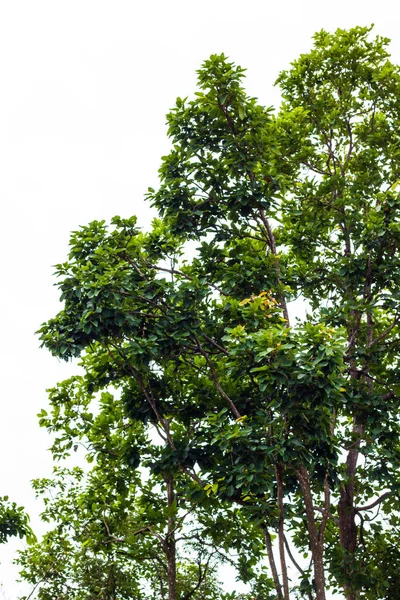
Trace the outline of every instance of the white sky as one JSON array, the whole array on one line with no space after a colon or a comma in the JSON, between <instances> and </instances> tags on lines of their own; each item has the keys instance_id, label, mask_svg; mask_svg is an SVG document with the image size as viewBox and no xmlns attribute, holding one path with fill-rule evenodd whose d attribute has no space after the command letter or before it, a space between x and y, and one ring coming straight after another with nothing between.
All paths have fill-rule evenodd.
<instances>
[{"instance_id":1,"label":"white sky","mask_svg":"<svg viewBox=\"0 0 400 600\"><path fill-rule=\"evenodd\" d=\"M196 3L189 0L154 0L140 3L133 0L1 0L0 5L0 195L1 226L0 246L1 272L0 314L2 319L0 357L2 393L0 408L0 496L6 494L29 510L35 525L38 510L28 481L50 473L49 437L37 425L36 413L47 404L45 389L72 374L71 366L60 363L39 347L34 331L59 310L57 289L53 288L52 265L66 259L69 231L92 220L137 214L143 226L150 222L150 214L142 199L148 186L156 186L160 157L168 151L164 116L177 97L194 93L197 68L210 54L223 52L247 70L247 91L268 106L280 102L273 83L280 70L311 47L311 34L322 28L331 30L375 23L375 33L392 38L392 61L400 63L400 34L398 0L336 0L330 3L316 0L247 1L205 0ZM23 588L15 583L16 573L11 561L17 542L0 548L0 597L17 600Z\"/></svg>"}]
</instances>

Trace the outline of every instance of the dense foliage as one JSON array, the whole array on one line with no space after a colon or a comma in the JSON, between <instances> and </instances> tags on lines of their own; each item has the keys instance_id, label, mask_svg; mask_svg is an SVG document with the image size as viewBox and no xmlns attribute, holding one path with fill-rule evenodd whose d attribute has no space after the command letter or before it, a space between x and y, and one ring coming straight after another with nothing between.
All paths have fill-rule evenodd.
<instances>
[{"instance_id":1,"label":"dense foliage","mask_svg":"<svg viewBox=\"0 0 400 600\"><path fill-rule=\"evenodd\" d=\"M200 547L189 552L203 554L182 569L198 573L206 562L207 539L221 555L232 549L241 580L253 582L255 597L285 599L297 597L324 600L329 587L349 600L397 597L399 586L399 402L400 196L398 190L400 178L400 70L388 61L387 39L372 38L368 27L316 33L314 47L277 78L284 99L277 115L247 96L242 86L243 70L222 56L211 56L199 71L199 89L194 100L179 99L167 118L172 148L160 167L160 187L147 195L160 214L151 231L142 233L133 218L91 223L72 234L68 261L56 267L63 310L40 329L42 344L60 358L81 357L83 375L61 383L50 395L52 413L41 415L42 424L57 434L53 454L60 459L82 440L106 485L77 492L68 507L87 504L87 493L94 498L94 528L103 523L103 531L89 532L80 552L105 574L110 556L121 542L125 555L111 560L122 583L112 596L93 593L70 562L64 580L79 582L78 598L222 598L222 592L187 591L177 576L177 529L187 536L203 527ZM125 585L125 560L132 548L130 540L142 526L158 532L166 590L140 597L134 565ZM90 526L92 517L66 518L59 514L53 517L75 529ZM304 320L292 320L292 304L299 296L308 307ZM144 566L151 562L147 536L134 549L145 553ZM269 578L257 567L264 551L269 563ZM192 525L179 521L187 510L195 512ZM153 582L156 572L145 566L141 574ZM81 534L69 534L56 544L71 544L70 535L81 541ZM44 545L36 548L38 564L47 553ZM27 565L23 576L33 581L32 568ZM93 540L102 551L88 554ZM103 463L115 456L112 468ZM298 572L288 571L289 560Z\"/></svg>"}]
</instances>

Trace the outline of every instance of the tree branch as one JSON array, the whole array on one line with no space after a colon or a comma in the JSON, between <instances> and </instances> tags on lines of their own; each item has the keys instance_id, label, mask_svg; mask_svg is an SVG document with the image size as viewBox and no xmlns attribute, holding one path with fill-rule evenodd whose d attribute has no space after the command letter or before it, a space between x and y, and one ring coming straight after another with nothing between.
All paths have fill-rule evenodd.
<instances>
[{"instance_id":1,"label":"tree branch","mask_svg":"<svg viewBox=\"0 0 400 600\"><path fill-rule=\"evenodd\" d=\"M275 589L277 594L278 600L283 600L283 596L282 589L277 570L274 556L273 552L271 536L267 528L263 526L263 530L265 542L266 545L268 558L272 574Z\"/></svg>"},{"instance_id":2,"label":"tree branch","mask_svg":"<svg viewBox=\"0 0 400 600\"><path fill-rule=\"evenodd\" d=\"M355 512L358 513L362 511L370 510L372 509L383 501L391 495L391 492L385 492L385 493L381 495L378 499L368 505L361 507L355 507Z\"/></svg>"},{"instance_id":3,"label":"tree branch","mask_svg":"<svg viewBox=\"0 0 400 600\"><path fill-rule=\"evenodd\" d=\"M263 209L260 208L259 213L262 222L266 230L269 242L268 244L272 253L275 257L275 269L277 276L277 280L280 284L281 271L279 263L277 259L277 251L275 239L272 229ZM289 315L287 307L286 299L283 293L280 296L280 303L287 326L289 327Z\"/></svg>"},{"instance_id":4,"label":"tree branch","mask_svg":"<svg viewBox=\"0 0 400 600\"><path fill-rule=\"evenodd\" d=\"M226 401L236 419L241 417L240 413L231 399L226 393L223 389L220 383L217 375L210 359L207 353L203 349L200 344L196 337L197 346L199 351L205 359L209 368L211 376L213 380L216 387L220 394Z\"/></svg>"},{"instance_id":5,"label":"tree branch","mask_svg":"<svg viewBox=\"0 0 400 600\"><path fill-rule=\"evenodd\" d=\"M288 555L291 560L293 564L300 573L304 576L305 574L305 572L300 566L294 558L292 553L286 536L284 534L284 542Z\"/></svg>"},{"instance_id":6,"label":"tree branch","mask_svg":"<svg viewBox=\"0 0 400 600\"><path fill-rule=\"evenodd\" d=\"M371 347L386 337L391 330L395 327L399 320L399 315L396 315L391 325L384 331L369 343L367 347L369 348Z\"/></svg>"}]
</instances>

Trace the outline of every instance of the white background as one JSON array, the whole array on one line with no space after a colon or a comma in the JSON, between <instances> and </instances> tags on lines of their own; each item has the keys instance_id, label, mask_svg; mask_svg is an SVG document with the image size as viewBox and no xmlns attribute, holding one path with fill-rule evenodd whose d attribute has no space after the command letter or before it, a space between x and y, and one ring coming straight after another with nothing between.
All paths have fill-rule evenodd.
<instances>
[{"instance_id":1,"label":"white background","mask_svg":"<svg viewBox=\"0 0 400 600\"><path fill-rule=\"evenodd\" d=\"M392 61L400 63L400 33L397 0L338 0L327 2L320 0L243 1L231 0L151 0L146 3L129 0L0 0L0 321L0 348L1 390L0 413L0 496L6 494L29 510L36 527L38 508L29 484L32 478L50 474L49 437L38 427L36 415L47 403L45 390L72 373L71 365L60 363L39 347L34 331L60 309L51 266L66 259L69 232L92 220L137 214L143 227L151 222L150 210L142 201L148 186L156 186L160 157L169 150L164 116L177 97L195 92L196 70L211 53L224 53L247 70L247 91L266 105L279 105L279 95L273 84L280 70L287 68L291 60L310 49L312 33L322 28L331 30L375 23L375 33L392 38ZM25 588L15 582L17 574L11 563L18 541L0 547L0 598L16 600ZM234 582L228 581L226 589L234 589Z\"/></svg>"}]
</instances>

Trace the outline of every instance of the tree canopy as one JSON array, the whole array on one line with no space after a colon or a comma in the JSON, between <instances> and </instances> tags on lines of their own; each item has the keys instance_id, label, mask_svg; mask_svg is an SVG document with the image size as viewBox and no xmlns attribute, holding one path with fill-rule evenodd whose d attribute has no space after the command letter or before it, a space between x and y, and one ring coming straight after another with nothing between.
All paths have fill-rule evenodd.
<instances>
[{"instance_id":1,"label":"tree canopy","mask_svg":"<svg viewBox=\"0 0 400 600\"><path fill-rule=\"evenodd\" d=\"M95 467L111 474L105 506L125 511L114 524L119 538L151 525L151 511L138 513L124 482L155 478L155 493L167 497L163 529L165 547L167 600L190 598L177 581L175 537L179 528L190 534L179 520L188 505L216 548L237 551L240 579L253 582L256 597L286 600L296 597L323 600L329 587L347 600L397 598L399 586L399 404L400 194L400 69L389 61L388 39L371 36L371 27L315 34L313 48L277 77L283 99L279 112L262 106L243 89L244 70L221 55L212 55L198 71L198 90L193 99L179 99L167 118L171 152L162 159L159 188L148 191L148 200L159 212L150 232L140 231L135 218L114 218L110 224L95 221L72 233L68 261L57 266L57 284L61 292L62 310L39 329L43 346L64 360L79 356L83 374L61 383L50 392L51 414L41 414L41 423L56 434L53 454L60 459L82 440ZM308 308L304 319L292 319L292 308L299 297ZM258 570L263 551L269 562L269 577ZM102 469L104 459L116 455L114 469ZM110 430L110 421L118 413L118 426ZM134 574L127 589L135 590Z\"/></svg>"}]
</instances>

